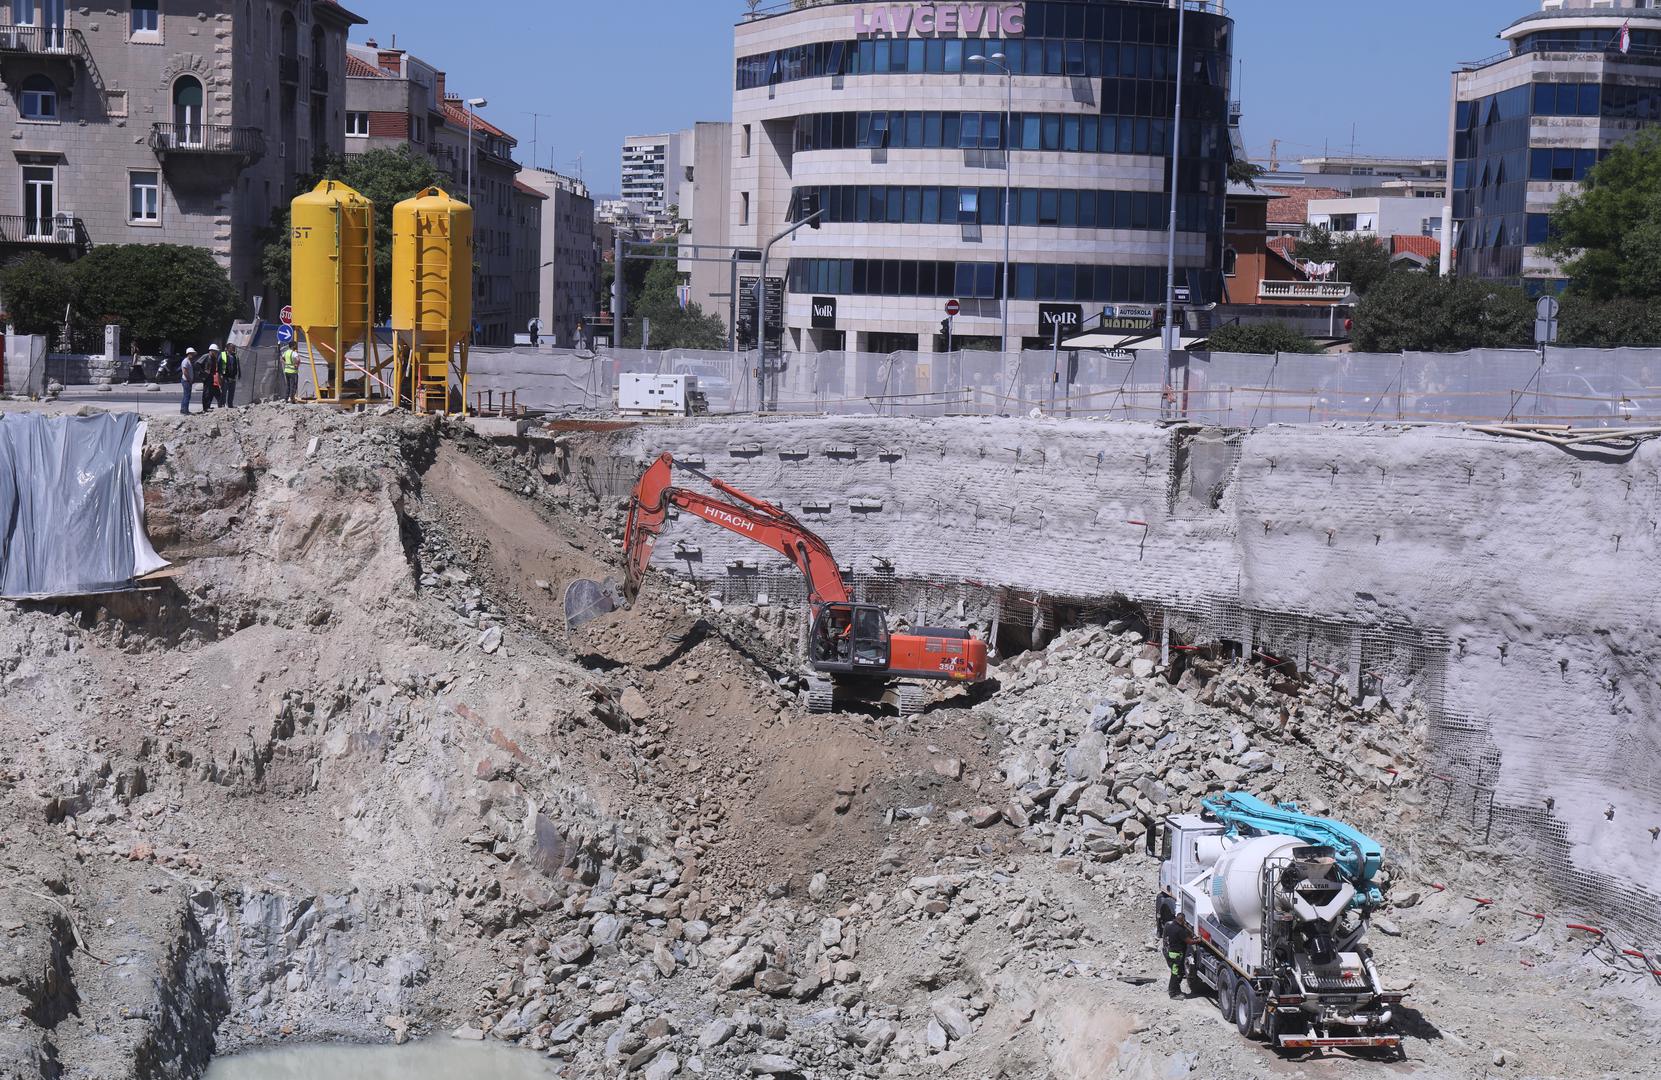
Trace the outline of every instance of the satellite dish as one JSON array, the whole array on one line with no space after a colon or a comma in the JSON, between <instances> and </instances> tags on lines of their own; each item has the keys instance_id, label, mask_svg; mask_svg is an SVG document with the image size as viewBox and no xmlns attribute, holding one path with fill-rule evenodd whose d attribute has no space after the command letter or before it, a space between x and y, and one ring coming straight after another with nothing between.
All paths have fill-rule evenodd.
<instances>
[{"instance_id":1,"label":"satellite dish","mask_svg":"<svg viewBox=\"0 0 1661 1080\"><path fill-rule=\"evenodd\" d=\"M616 589L611 583L602 583L589 579L575 579L569 583L565 595L565 608L568 630L574 630L617 608Z\"/></svg>"}]
</instances>

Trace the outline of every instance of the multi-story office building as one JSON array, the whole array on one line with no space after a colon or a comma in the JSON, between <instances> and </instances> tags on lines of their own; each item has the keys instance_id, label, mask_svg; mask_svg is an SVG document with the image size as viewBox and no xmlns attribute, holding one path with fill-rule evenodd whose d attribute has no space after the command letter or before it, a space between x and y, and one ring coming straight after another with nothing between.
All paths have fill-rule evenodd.
<instances>
[{"instance_id":1,"label":"multi-story office building","mask_svg":"<svg viewBox=\"0 0 1661 1080\"><path fill-rule=\"evenodd\" d=\"M518 177L522 183L547 197L541 212L541 260L539 264L539 316L542 321L544 338L562 347L574 347L596 311L599 289L599 252L596 245L595 206L587 187L579 180L546 170L527 169Z\"/></svg>"},{"instance_id":2,"label":"multi-story office building","mask_svg":"<svg viewBox=\"0 0 1661 1080\"><path fill-rule=\"evenodd\" d=\"M1156 304L1164 299L1179 13L1185 18L1184 110L1177 195L1177 283L1200 305L1221 298L1224 203L1230 146L1229 99L1233 27L1221 4L1159 0L1032 0L1023 4L815 4L746 19L736 27L731 242L760 248L784 230L809 198L824 210L820 231L804 231L774 249L767 275L786 278L785 349L937 349L945 301L961 303L955 338L997 343L1007 322L1010 348L1047 342L1057 319L1064 325L1110 303Z\"/></svg>"},{"instance_id":3,"label":"multi-story office building","mask_svg":"<svg viewBox=\"0 0 1661 1080\"><path fill-rule=\"evenodd\" d=\"M1661 122L1661 12L1653 0L1543 0L1543 9L1517 20L1500 33L1508 49L1501 55L1468 65L1454 74L1449 156L1451 167L1449 194L1457 227L1454 254L1457 272L1524 284L1532 293L1561 286L1561 270L1536 250L1548 238L1549 213L1562 196L1575 192L1589 170L1613 148L1647 125Z\"/></svg>"},{"instance_id":4,"label":"multi-story office building","mask_svg":"<svg viewBox=\"0 0 1661 1080\"><path fill-rule=\"evenodd\" d=\"M344 70L347 29L363 21L332 0L248 0L244 3L125 0L92 8L56 0L0 0L0 117L14 134L0 169L0 258L34 249L72 257L90 245L169 242L200 246L212 252L247 301L262 293L260 238L318 155L341 153L345 127Z\"/></svg>"},{"instance_id":5,"label":"multi-story office building","mask_svg":"<svg viewBox=\"0 0 1661 1080\"><path fill-rule=\"evenodd\" d=\"M626 137L622 148L621 197L623 201L637 205L649 223L668 222L682 174L686 132Z\"/></svg>"},{"instance_id":6,"label":"multi-story office building","mask_svg":"<svg viewBox=\"0 0 1661 1080\"><path fill-rule=\"evenodd\" d=\"M681 244L707 246L697 261L685 260L678 266L691 287L690 300L707 313L729 322L732 311L733 272L731 264L721 263L722 247L727 245L731 199L731 123L724 122L699 122L682 142L692 149L684 164L676 201L684 228Z\"/></svg>"},{"instance_id":7,"label":"multi-story office building","mask_svg":"<svg viewBox=\"0 0 1661 1080\"><path fill-rule=\"evenodd\" d=\"M510 346L516 333L522 333L529 318L516 320L514 238L516 214L514 180L521 167L512 159L518 141L470 109L462 96L447 91L445 72L403 51L368 42L351 47L346 126L348 153L407 144L431 158L445 175L448 191L473 206L475 233L475 345Z\"/></svg>"},{"instance_id":8,"label":"multi-story office building","mask_svg":"<svg viewBox=\"0 0 1661 1080\"><path fill-rule=\"evenodd\" d=\"M511 317L515 334L529 333L531 325L540 318L540 271L542 256L543 213L548 196L517 179L512 184L513 220L511 247L513 266L513 308Z\"/></svg>"}]
</instances>

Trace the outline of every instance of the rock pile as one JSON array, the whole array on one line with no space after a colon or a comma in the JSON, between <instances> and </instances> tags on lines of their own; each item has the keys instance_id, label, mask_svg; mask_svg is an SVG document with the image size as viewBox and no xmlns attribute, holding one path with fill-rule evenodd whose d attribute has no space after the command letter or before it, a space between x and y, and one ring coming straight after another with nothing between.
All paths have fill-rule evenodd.
<instances>
[{"instance_id":1,"label":"rock pile","mask_svg":"<svg viewBox=\"0 0 1661 1080\"><path fill-rule=\"evenodd\" d=\"M1315 793L1341 790L1370 801L1414 782L1415 727L1423 720L1414 706L1399 713L1376 697L1357 706L1331 685L1259 667L1184 656L1179 676L1160 662L1160 650L1134 629L1120 624L1064 632L1044 651L1013 660L996 716L1005 740L1004 781L1015 792L1003 816L1046 844L1054 856L1108 864L1147 844L1158 823L1168 812L1193 812L1208 793L1240 790L1271 800L1298 800L1315 814L1334 809Z\"/></svg>"}]
</instances>

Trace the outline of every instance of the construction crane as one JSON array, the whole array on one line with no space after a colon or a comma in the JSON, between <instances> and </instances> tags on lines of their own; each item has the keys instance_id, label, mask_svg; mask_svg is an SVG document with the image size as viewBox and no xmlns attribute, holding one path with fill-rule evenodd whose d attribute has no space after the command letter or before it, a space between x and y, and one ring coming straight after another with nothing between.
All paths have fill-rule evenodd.
<instances>
[{"instance_id":1,"label":"construction crane","mask_svg":"<svg viewBox=\"0 0 1661 1080\"><path fill-rule=\"evenodd\" d=\"M891 633L887 613L880 605L853 602L837 562L825 541L783 509L679 462L666 452L646 468L636 485L625 531L625 604L632 606L642 586L656 542L672 509L682 510L778 552L804 575L811 609L806 700L811 712L828 712L849 701L891 705L904 717L921 711L926 702L925 682L975 683L986 679L987 643L962 629L919 628L910 633ZM726 500L673 485L673 470L677 468L707 483Z\"/></svg>"}]
</instances>

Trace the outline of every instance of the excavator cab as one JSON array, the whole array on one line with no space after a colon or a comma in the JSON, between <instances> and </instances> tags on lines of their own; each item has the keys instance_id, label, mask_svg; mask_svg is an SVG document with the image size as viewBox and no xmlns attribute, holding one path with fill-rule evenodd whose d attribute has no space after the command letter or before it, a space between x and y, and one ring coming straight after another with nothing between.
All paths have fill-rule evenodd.
<instances>
[{"instance_id":1,"label":"excavator cab","mask_svg":"<svg viewBox=\"0 0 1661 1080\"><path fill-rule=\"evenodd\" d=\"M891 664L891 641L883 608L876 605L844 603L831 603L818 606L810 638L812 666L819 672L830 674L878 673L887 671Z\"/></svg>"}]
</instances>

